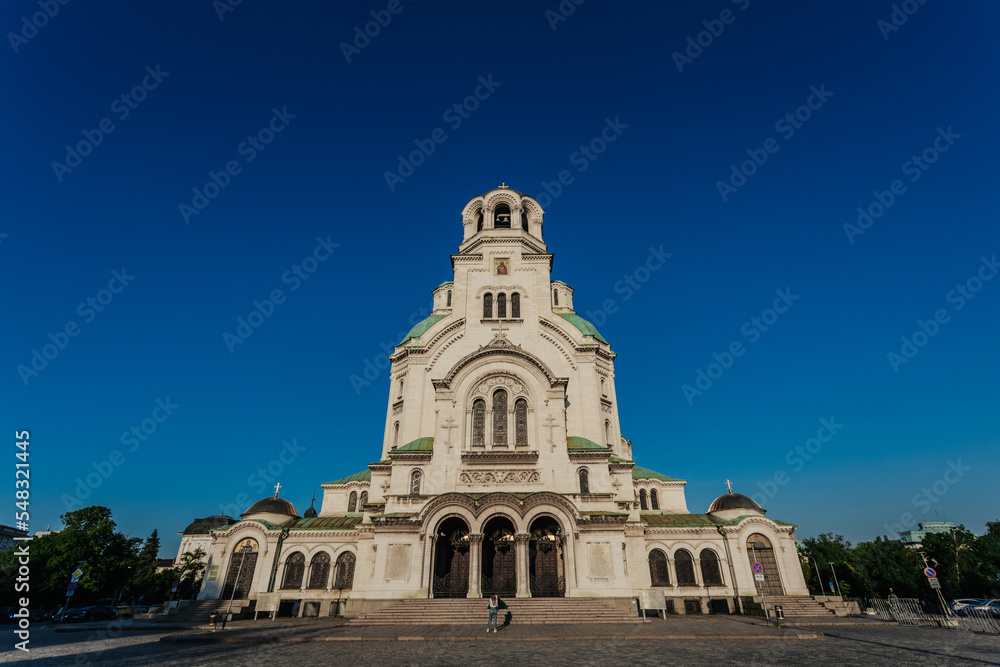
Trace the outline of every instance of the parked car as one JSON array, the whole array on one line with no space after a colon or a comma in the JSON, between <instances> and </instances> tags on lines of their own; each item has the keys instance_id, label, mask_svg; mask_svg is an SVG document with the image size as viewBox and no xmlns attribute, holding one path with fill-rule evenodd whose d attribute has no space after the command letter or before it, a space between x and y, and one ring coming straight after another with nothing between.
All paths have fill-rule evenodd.
<instances>
[{"instance_id":1,"label":"parked car","mask_svg":"<svg viewBox=\"0 0 1000 667\"><path fill-rule=\"evenodd\" d=\"M33 609L29 611L29 617L31 622L43 622L51 620L51 613L41 609Z\"/></svg>"},{"instance_id":2,"label":"parked car","mask_svg":"<svg viewBox=\"0 0 1000 667\"><path fill-rule=\"evenodd\" d=\"M982 600L975 604L969 605L962 610L965 614L974 613L978 615L982 615L994 617L1000 617L1000 600L996 599L990 600Z\"/></svg>"},{"instance_id":3,"label":"parked car","mask_svg":"<svg viewBox=\"0 0 1000 667\"><path fill-rule=\"evenodd\" d=\"M149 609L149 605L134 605L132 608L132 614L148 613Z\"/></svg>"},{"instance_id":4,"label":"parked car","mask_svg":"<svg viewBox=\"0 0 1000 667\"><path fill-rule=\"evenodd\" d=\"M92 621L107 620L114 620L118 615L116 607L98 605L94 606L71 609L65 613L63 621L68 622Z\"/></svg>"},{"instance_id":5,"label":"parked car","mask_svg":"<svg viewBox=\"0 0 1000 667\"><path fill-rule=\"evenodd\" d=\"M951 611L958 615L964 615L964 612L969 608L973 608L985 604L988 600L985 599L969 598L963 599L955 599L950 604Z\"/></svg>"}]
</instances>

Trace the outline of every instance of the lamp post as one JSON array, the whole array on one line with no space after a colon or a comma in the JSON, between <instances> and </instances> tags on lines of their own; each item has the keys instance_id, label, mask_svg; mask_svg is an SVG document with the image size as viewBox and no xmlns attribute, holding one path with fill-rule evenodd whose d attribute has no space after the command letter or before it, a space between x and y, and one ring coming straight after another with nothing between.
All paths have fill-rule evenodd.
<instances>
[{"instance_id":1,"label":"lamp post","mask_svg":"<svg viewBox=\"0 0 1000 667\"><path fill-rule=\"evenodd\" d=\"M233 584L233 589L226 613L225 617L223 619L223 630L225 628L231 609L236 590L239 584L240 576L245 559L245 556L252 551L252 546L248 541L240 548L241 556L240 564Z\"/></svg>"},{"instance_id":2,"label":"lamp post","mask_svg":"<svg viewBox=\"0 0 1000 667\"><path fill-rule=\"evenodd\" d=\"M836 587L837 593L842 599L843 597L839 584L839 580L837 578L832 561L830 565Z\"/></svg>"},{"instance_id":3,"label":"lamp post","mask_svg":"<svg viewBox=\"0 0 1000 667\"><path fill-rule=\"evenodd\" d=\"M820 575L820 571L818 567L818 563L811 553L807 551L802 552L807 556L807 558L812 560L814 564L817 576L817 581L819 588L820 595L824 593L822 583L822 579Z\"/></svg>"}]
</instances>

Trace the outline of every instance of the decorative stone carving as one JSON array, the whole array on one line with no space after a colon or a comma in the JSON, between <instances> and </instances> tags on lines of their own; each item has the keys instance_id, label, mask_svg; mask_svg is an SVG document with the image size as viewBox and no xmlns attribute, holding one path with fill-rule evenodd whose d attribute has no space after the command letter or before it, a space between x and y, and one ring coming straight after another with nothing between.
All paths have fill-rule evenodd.
<instances>
[{"instance_id":1,"label":"decorative stone carving","mask_svg":"<svg viewBox=\"0 0 1000 667\"><path fill-rule=\"evenodd\" d=\"M511 393L518 395L522 395L526 393L523 384L518 380L514 378L506 376L494 376L485 380L478 385L475 393L478 395L488 396L491 390L497 387L504 387L509 389Z\"/></svg>"},{"instance_id":2,"label":"decorative stone carving","mask_svg":"<svg viewBox=\"0 0 1000 667\"><path fill-rule=\"evenodd\" d=\"M530 470L495 470L477 471L463 471L459 477L459 482L465 484L488 485L513 484L541 484L541 476L538 471Z\"/></svg>"}]
</instances>

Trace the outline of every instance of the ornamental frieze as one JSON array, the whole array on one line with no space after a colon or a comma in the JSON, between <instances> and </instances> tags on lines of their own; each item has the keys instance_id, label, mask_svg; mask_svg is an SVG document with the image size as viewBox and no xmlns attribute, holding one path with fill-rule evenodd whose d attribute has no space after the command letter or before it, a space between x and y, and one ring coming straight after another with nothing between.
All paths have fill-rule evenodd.
<instances>
[{"instance_id":1,"label":"ornamental frieze","mask_svg":"<svg viewBox=\"0 0 1000 667\"><path fill-rule=\"evenodd\" d=\"M541 476L538 471L530 470L492 470L490 471L463 471L459 477L460 483L467 484L499 485L504 484L541 484Z\"/></svg>"}]
</instances>

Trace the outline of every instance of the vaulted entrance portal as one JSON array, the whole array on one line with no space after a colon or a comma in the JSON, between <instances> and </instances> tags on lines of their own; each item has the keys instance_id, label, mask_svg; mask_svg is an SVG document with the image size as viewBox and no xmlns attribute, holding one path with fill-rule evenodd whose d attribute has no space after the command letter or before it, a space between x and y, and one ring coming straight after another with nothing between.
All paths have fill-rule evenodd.
<instances>
[{"instance_id":1,"label":"vaulted entrance portal","mask_svg":"<svg viewBox=\"0 0 1000 667\"><path fill-rule=\"evenodd\" d=\"M566 591L563 552L563 537L558 523L553 517L543 516L533 520L530 529L530 537L528 553L530 592L532 597L564 597Z\"/></svg>"},{"instance_id":2,"label":"vaulted entrance portal","mask_svg":"<svg viewBox=\"0 0 1000 667\"><path fill-rule=\"evenodd\" d=\"M482 555L482 595L515 596L517 588L515 535L515 528L511 521L505 517L499 516L491 519L485 524L483 532Z\"/></svg>"},{"instance_id":3,"label":"vaulted entrance portal","mask_svg":"<svg viewBox=\"0 0 1000 667\"><path fill-rule=\"evenodd\" d=\"M760 534L752 534L747 541L747 553L750 563L759 562L763 567L764 580L755 579L758 595L769 596L779 596L784 594L776 559L771 542L764 536Z\"/></svg>"},{"instance_id":4,"label":"vaulted entrance portal","mask_svg":"<svg viewBox=\"0 0 1000 667\"><path fill-rule=\"evenodd\" d=\"M470 568L470 547L469 528L465 521L457 517L451 517L443 522L437 530L434 547L435 551L432 579L433 585L433 597L437 598L456 597L463 598L467 596L469 590Z\"/></svg>"},{"instance_id":5,"label":"vaulted entrance portal","mask_svg":"<svg viewBox=\"0 0 1000 667\"><path fill-rule=\"evenodd\" d=\"M246 538L238 543L232 552L222 593L219 599L247 599L251 590L259 549L257 541L251 538Z\"/></svg>"}]
</instances>

